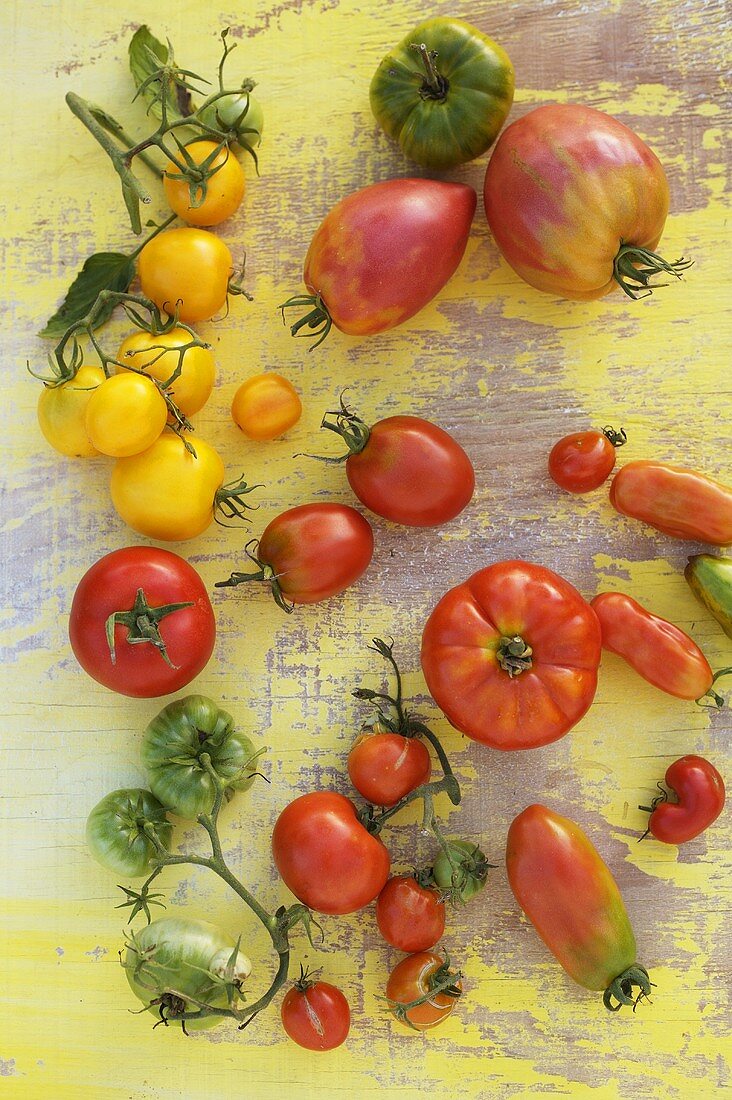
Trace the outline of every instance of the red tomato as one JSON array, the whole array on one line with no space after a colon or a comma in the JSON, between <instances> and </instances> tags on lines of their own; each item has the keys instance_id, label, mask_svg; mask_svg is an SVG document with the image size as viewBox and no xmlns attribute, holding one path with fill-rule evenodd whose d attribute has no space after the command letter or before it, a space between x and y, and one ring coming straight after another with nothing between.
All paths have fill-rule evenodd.
<instances>
[{"instance_id":1,"label":"red tomato","mask_svg":"<svg viewBox=\"0 0 732 1100\"><path fill-rule=\"evenodd\" d=\"M659 462L645 461L634 461L623 466L614 478L610 490L610 501L619 512L643 522L672 537L695 540L721 546L732 544L732 488L690 469Z\"/></svg>"},{"instance_id":2,"label":"red tomato","mask_svg":"<svg viewBox=\"0 0 732 1100\"><path fill-rule=\"evenodd\" d=\"M278 604L289 612L292 605L320 602L340 593L356 581L368 567L373 554L373 532L367 520L350 506L327 503L313 503L292 508L276 517L266 528L260 540L256 556L250 555L260 569L250 574L234 572L227 581L217 582L215 587L230 587L252 580L265 580L269 582Z\"/></svg>"},{"instance_id":3,"label":"red tomato","mask_svg":"<svg viewBox=\"0 0 732 1100\"><path fill-rule=\"evenodd\" d=\"M101 684L124 695L147 698L168 694L184 687L206 666L213 650L216 632L213 611L203 582L192 566L174 553L153 547L130 547L107 554L87 571L77 586L71 608L69 630L71 645L77 659L86 672Z\"/></svg>"},{"instance_id":4,"label":"red tomato","mask_svg":"<svg viewBox=\"0 0 732 1100\"><path fill-rule=\"evenodd\" d=\"M284 307L312 307L310 311L291 327L294 336L304 329L324 340L332 324L346 334L363 335L381 332L400 324L419 312L443 287L456 270L464 253L476 204L476 194L468 185L423 179L396 179L368 186L346 197L331 210L315 233L306 256L303 278L309 294L290 299Z\"/></svg>"},{"instance_id":5,"label":"red tomato","mask_svg":"<svg viewBox=\"0 0 732 1100\"><path fill-rule=\"evenodd\" d=\"M383 888L389 873L390 857L381 841L367 831L358 818L355 806L350 800L335 792L317 791L301 796L285 807L275 823L272 839L274 861L284 882L300 901L319 912L331 914L343 914L357 911L371 902Z\"/></svg>"},{"instance_id":6,"label":"red tomato","mask_svg":"<svg viewBox=\"0 0 732 1100\"><path fill-rule=\"evenodd\" d=\"M281 1018L284 1029L289 1037L300 1046L310 1050L324 1051L334 1049L343 1043L348 1035L350 1027L350 1009L346 998L338 988L326 982L309 980L304 974L286 994L281 1007Z\"/></svg>"},{"instance_id":7,"label":"red tomato","mask_svg":"<svg viewBox=\"0 0 732 1100\"><path fill-rule=\"evenodd\" d=\"M651 807L638 807L649 812L648 830L657 840L671 844L680 844L695 838L713 823L720 815L725 803L725 785L719 772L709 761L697 755L686 755L670 765L665 774L665 784L677 795L677 802L670 802L666 792L654 799Z\"/></svg>"},{"instance_id":8,"label":"red tomato","mask_svg":"<svg viewBox=\"0 0 732 1100\"><path fill-rule=\"evenodd\" d=\"M682 260L671 266L653 253L661 237L669 207L669 189L663 169L655 154L630 129L611 117L591 108L570 104L553 104L534 109L506 128L496 145L485 176L484 201L489 226L504 258L519 275L535 288L570 299L597 299L620 286L632 298L649 293L648 279L659 271L678 275L687 264Z\"/></svg>"},{"instance_id":9,"label":"red tomato","mask_svg":"<svg viewBox=\"0 0 732 1100\"><path fill-rule=\"evenodd\" d=\"M448 961L428 950L406 956L392 971L387 983L386 992L387 999L392 1002L392 1012L402 1022L413 1029L422 1031L436 1027L451 1014L462 992L462 986L459 973L450 971ZM402 1007L418 1000L424 1002L407 1009Z\"/></svg>"},{"instance_id":10,"label":"red tomato","mask_svg":"<svg viewBox=\"0 0 732 1100\"><path fill-rule=\"evenodd\" d=\"M471 738L502 750L533 748L558 739L580 720L594 699L601 648L600 626L593 610L570 583L544 567L520 561L506 561L487 567L447 593L439 602L425 625L422 642L422 666L429 690L452 724Z\"/></svg>"},{"instance_id":11,"label":"red tomato","mask_svg":"<svg viewBox=\"0 0 732 1100\"><path fill-rule=\"evenodd\" d=\"M429 780L431 772L431 762L428 750L422 741L412 736L407 737L399 733L370 729L364 729L353 745L348 756L348 773L354 788L369 802L386 807L393 806L406 795Z\"/></svg>"},{"instance_id":12,"label":"red tomato","mask_svg":"<svg viewBox=\"0 0 732 1100\"><path fill-rule=\"evenodd\" d=\"M397 876L390 878L378 896L376 907L376 919L381 934L390 945L404 952L415 952L427 950L435 945L443 935L445 926L445 904L438 890L423 886L412 876Z\"/></svg>"},{"instance_id":13,"label":"red tomato","mask_svg":"<svg viewBox=\"0 0 732 1100\"><path fill-rule=\"evenodd\" d=\"M621 429L619 433L609 426L601 430L591 430L570 434L559 440L551 450L548 461L548 471L553 481L560 487L571 493L584 493L597 488L606 480L615 465L617 448L626 442L625 432Z\"/></svg>"},{"instance_id":14,"label":"red tomato","mask_svg":"<svg viewBox=\"0 0 732 1100\"><path fill-rule=\"evenodd\" d=\"M649 612L629 596L621 593L600 593L590 602L601 624L603 647L620 656L648 682L674 696L684 699L699 699L709 691L714 680L713 672L703 653L688 635L671 623Z\"/></svg>"},{"instance_id":15,"label":"red tomato","mask_svg":"<svg viewBox=\"0 0 732 1100\"><path fill-rule=\"evenodd\" d=\"M518 815L510 826L507 839L506 860L509 883L518 903L546 945L574 981L590 990L605 990L604 1003L611 1011L635 1002L630 992L636 984L646 996L651 991L647 971L636 964L636 941L617 884L599 854L583 831L573 822L538 804L533 804Z\"/></svg>"}]
</instances>

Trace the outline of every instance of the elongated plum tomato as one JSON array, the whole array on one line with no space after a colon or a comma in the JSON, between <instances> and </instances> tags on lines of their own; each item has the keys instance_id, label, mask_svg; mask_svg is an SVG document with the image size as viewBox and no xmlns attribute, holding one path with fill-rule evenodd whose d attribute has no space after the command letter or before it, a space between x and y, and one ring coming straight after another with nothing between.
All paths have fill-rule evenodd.
<instances>
[{"instance_id":1,"label":"elongated plum tomato","mask_svg":"<svg viewBox=\"0 0 732 1100\"><path fill-rule=\"evenodd\" d=\"M105 382L106 376L99 366L81 366L74 377L57 385L44 387L39 397L37 412L39 427L46 440L56 451L69 457L90 457L100 453L87 436L85 422L86 408L95 389Z\"/></svg>"},{"instance_id":2,"label":"elongated plum tomato","mask_svg":"<svg viewBox=\"0 0 732 1100\"><path fill-rule=\"evenodd\" d=\"M458 267L465 250L476 203L476 194L468 185L423 179L396 179L372 185L347 196L331 210L314 234L306 257L303 278L308 294L290 299L282 308L306 307L307 313L291 326L292 335L317 335L319 344L333 325L344 333L361 336L381 332L399 325L416 314L440 291Z\"/></svg>"},{"instance_id":3,"label":"elongated plum tomato","mask_svg":"<svg viewBox=\"0 0 732 1100\"><path fill-rule=\"evenodd\" d=\"M633 299L649 293L648 280L654 273L680 275L688 263L680 260L671 265L653 252L661 238L669 207L669 191L664 171L657 157L638 136L617 120L592 108L570 104L553 104L532 110L504 130L489 161L484 184L485 213L496 244L508 263L526 282L540 290L569 299L598 299L620 286Z\"/></svg>"},{"instance_id":4,"label":"elongated plum tomato","mask_svg":"<svg viewBox=\"0 0 732 1100\"><path fill-rule=\"evenodd\" d=\"M688 584L699 601L711 612L727 635L732 639L732 558L705 554L690 556L684 574Z\"/></svg>"},{"instance_id":5,"label":"elongated plum tomato","mask_svg":"<svg viewBox=\"0 0 732 1100\"><path fill-rule=\"evenodd\" d=\"M369 802L387 807L394 805L407 794L430 779L431 761L426 745L416 737L384 730L367 728L363 730L352 746L348 758L348 773L354 788Z\"/></svg>"},{"instance_id":6,"label":"elongated plum tomato","mask_svg":"<svg viewBox=\"0 0 732 1100\"><path fill-rule=\"evenodd\" d=\"M281 1008L281 1018L284 1030L293 1041L305 1049L321 1051L331 1050L341 1045L347 1037L350 1029L350 1009L346 998L338 988L327 982L312 980L305 973L293 985L284 997Z\"/></svg>"},{"instance_id":7,"label":"elongated plum tomato","mask_svg":"<svg viewBox=\"0 0 732 1100\"><path fill-rule=\"evenodd\" d=\"M521 561L505 561L487 567L444 595L425 624L422 641L422 667L430 692L451 723L467 736L497 749L510 750L538 747L560 738L582 718L594 698L601 647L600 627L594 611L571 584L545 567Z\"/></svg>"},{"instance_id":8,"label":"elongated plum tomato","mask_svg":"<svg viewBox=\"0 0 732 1100\"><path fill-rule=\"evenodd\" d=\"M141 330L134 332L123 341L117 353L118 371L122 371L128 365L145 373L163 383L168 383L180 366L180 371L170 386L172 397L180 412L187 416L192 416L204 406L211 393L215 378L215 367L213 355L208 346L190 346L193 338L189 332L181 327L175 327L166 332L154 334Z\"/></svg>"},{"instance_id":9,"label":"elongated plum tomato","mask_svg":"<svg viewBox=\"0 0 732 1100\"><path fill-rule=\"evenodd\" d=\"M154 301L157 306L172 316L177 311L179 321L190 323L209 320L224 307L227 297L229 279L233 272L233 260L228 247L218 236L203 229L191 227L180 227L160 232L144 246L138 258L138 272L143 293Z\"/></svg>"},{"instance_id":10,"label":"elongated plum tomato","mask_svg":"<svg viewBox=\"0 0 732 1100\"><path fill-rule=\"evenodd\" d=\"M599 430L593 429L570 434L562 438L553 447L548 458L548 471L554 483L570 493L584 493L598 488L611 473L616 461L616 448L626 443L626 436L622 428L619 433L609 426Z\"/></svg>"},{"instance_id":11,"label":"elongated plum tomato","mask_svg":"<svg viewBox=\"0 0 732 1100\"><path fill-rule=\"evenodd\" d=\"M732 488L689 468L651 461L635 461L622 466L613 480L610 490L610 502L620 513L639 520L672 537L701 541L720 546L732 544Z\"/></svg>"},{"instance_id":12,"label":"elongated plum tomato","mask_svg":"<svg viewBox=\"0 0 732 1100\"><path fill-rule=\"evenodd\" d=\"M377 897L387 880L390 866L390 857L382 842L360 823L354 803L336 792L316 791L297 798L282 810L275 824L272 837L272 848L275 864L286 885L299 900L316 911L328 914L342 914L354 912L367 905Z\"/></svg>"},{"instance_id":13,"label":"elongated plum tomato","mask_svg":"<svg viewBox=\"0 0 732 1100\"><path fill-rule=\"evenodd\" d=\"M377 898L376 907L376 919L379 930L387 943L401 951L412 952L427 950L435 945L443 935L445 926L445 905L439 891L432 887L423 885L411 876L395 876L389 879Z\"/></svg>"},{"instance_id":14,"label":"elongated plum tomato","mask_svg":"<svg viewBox=\"0 0 732 1100\"><path fill-rule=\"evenodd\" d=\"M697 755L686 755L670 765L665 774L665 783L676 796L677 801L669 801L666 792L654 799L650 807L638 807L649 812L648 830L657 840L671 844L680 844L695 838L713 823L720 815L725 803L725 786L721 775L709 761Z\"/></svg>"},{"instance_id":15,"label":"elongated plum tomato","mask_svg":"<svg viewBox=\"0 0 732 1100\"><path fill-rule=\"evenodd\" d=\"M245 190L245 178L242 168L232 151L226 146L220 149L215 141L199 140L186 145L184 152L178 152L179 161L194 171L204 164L207 174L204 184L192 185L188 178L180 178L183 174L178 166L169 161L163 175L163 185L167 201L172 211L189 224L195 226L217 226L236 212L242 201ZM189 166L187 158L194 163Z\"/></svg>"},{"instance_id":16,"label":"elongated plum tomato","mask_svg":"<svg viewBox=\"0 0 732 1100\"><path fill-rule=\"evenodd\" d=\"M450 969L448 961L432 951L421 951L409 955L398 964L391 973L386 986L386 997L391 1003L391 1011L402 1023L414 1030L422 1031L431 1029L442 1023L452 1012L463 990L459 974ZM422 1001L410 1008L403 1007L415 1001Z\"/></svg>"},{"instance_id":17,"label":"elongated plum tomato","mask_svg":"<svg viewBox=\"0 0 732 1100\"><path fill-rule=\"evenodd\" d=\"M518 815L510 826L507 839L506 862L509 883L518 903L546 945L574 981L590 990L603 990L605 1007L613 1011L636 1002L631 990L637 986L645 996L651 991L647 971L636 963L636 941L622 898L613 876L597 851L579 826L542 805L534 803Z\"/></svg>"}]
</instances>

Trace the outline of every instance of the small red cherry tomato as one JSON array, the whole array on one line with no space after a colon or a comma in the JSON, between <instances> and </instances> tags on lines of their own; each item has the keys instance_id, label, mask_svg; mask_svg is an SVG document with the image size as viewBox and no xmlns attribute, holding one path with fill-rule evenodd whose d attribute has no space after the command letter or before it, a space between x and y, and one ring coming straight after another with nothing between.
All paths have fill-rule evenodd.
<instances>
[{"instance_id":1,"label":"small red cherry tomato","mask_svg":"<svg viewBox=\"0 0 732 1100\"><path fill-rule=\"evenodd\" d=\"M461 973L450 971L449 960L431 951L422 951L408 956L396 966L389 977L386 989L386 995L391 1004L392 1013L403 1023L412 1029L422 1031L436 1027L451 1014L462 992ZM423 1002L410 1008L403 1007L415 1001Z\"/></svg>"},{"instance_id":2,"label":"small red cherry tomato","mask_svg":"<svg viewBox=\"0 0 732 1100\"><path fill-rule=\"evenodd\" d=\"M732 545L732 488L690 469L652 461L634 461L623 466L614 478L610 490L610 501L617 511L648 524L660 531L673 537L700 541L721 546Z\"/></svg>"},{"instance_id":3,"label":"small red cherry tomato","mask_svg":"<svg viewBox=\"0 0 732 1100\"><path fill-rule=\"evenodd\" d=\"M310 980L304 971L285 996L281 1008L281 1018L284 1029L289 1037L300 1046L310 1050L323 1051L334 1049L343 1043L348 1036L350 1025L350 1009L346 998L339 989L327 982Z\"/></svg>"},{"instance_id":4,"label":"small red cherry tomato","mask_svg":"<svg viewBox=\"0 0 732 1100\"><path fill-rule=\"evenodd\" d=\"M688 635L671 623L649 612L625 593L599 593L591 602L601 626L603 647L621 657L649 683L678 698L696 700L705 695L712 687L714 674L702 651Z\"/></svg>"},{"instance_id":5,"label":"small red cherry tomato","mask_svg":"<svg viewBox=\"0 0 732 1100\"><path fill-rule=\"evenodd\" d=\"M548 461L548 471L553 481L561 488L572 493L585 493L601 486L615 466L617 448L626 442L626 435L622 428L619 432L608 426L600 430L591 430L570 434L559 440L551 450Z\"/></svg>"},{"instance_id":6,"label":"small red cherry tomato","mask_svg":"<svg viewBox=\"0 0 732 1100\"><path fill-rule=\"evenodd\" d=\"M390 878L378 896L376 904L376 919L381 934L390 945L404 952L415 952L427 950L435 945L443 935L445 926L445 904L438 890L432 887L421 885L413 876L395 876Z\"/></svg>"},{"instance_id":7,"label":"small red cherry tomato","mask_svg":"<svg viewBox=\"0 0 732 1100\"><path fill-rule=\"evenodd\" d=\"M725 803L725 785L717 769L708 760L696 755L686 755L670 765L665 774L665 783L677 797L677 802L670 802L665 791L653 801L650 807L638 807L650 813L647 831L660 841L671 844L680 844L695 838L713 823L720 815Z\"/></svg>"},{"instance_id":8,"label":"small red cherry tomato","mask_svg":"<svg viewBox=\"0 0 732 1100\"><path fill-rule=\"evenodd\" d=\"M431 762L428 750L422 741L412 736L408 737L395 732L366 729L359 736L351 748L348 759L348 772L353 786L368 802L387 807L392 806L417 787L429 781L431 770Z\"/></svg>"}]
</instances>

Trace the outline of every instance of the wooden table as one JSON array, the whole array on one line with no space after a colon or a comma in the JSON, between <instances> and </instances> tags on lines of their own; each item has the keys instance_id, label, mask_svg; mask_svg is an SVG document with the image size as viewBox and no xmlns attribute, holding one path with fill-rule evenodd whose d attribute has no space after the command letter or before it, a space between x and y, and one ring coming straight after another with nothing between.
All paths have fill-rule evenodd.
<instances>
[{"instance_id":1,"label":"wooden table","mask_svg":"<svg viewBox=\"0 0 732 1100\"><path fill-rule=\"evenodd\" d=\"M590 597L600 589L623 589L693 634L715 667L732 664L729 641L687 590L681 567L698 546L671 540L614 514L603 490L572 500L554 487L544 471L549 447L565 431L612 422L629 432L623 457L682 462L729 480L729 300L723 135L729 18L722 0L515 0L483 0L460 12L503 44L516 64L517 93L511 119L549 101L586 103L619 117L649 142L667 169L673 199L664 252L695 258L687 278L638 303L617 294L587 305L561 301L530 289L500 260L479 207L465 261L443 293L411 323L362 341L337 334L312 354L282 326L275 307L300 287L301 263L312 232L335 200L366 183L415 172L376 127L368 105L368 82L379 59L425 12L419 3L366 4L348 0L248 4L223 12L186 0L162 15L139 0L26 5L16 0L1 16L12 71L6 95L12 138L3 200L6 412L2 545L4 574L2 1010L0 1066L5 1096L36 1098L380 1097L719 1096L729 1089L730 817L681 849L636 840L646 818L639 810L673 758L694 751L728 767L730 718L663 695L606 655L595 705L565 740L531 753L498 755L454 733L428 698L418 662L420 628L439 595L474 570L504 557L523 557L557 569ZM366 711L349 694L358 683L383 684L383 669L366 647L373 635L394 636L409 698L442 738L465 791L460 810L440 805L448 830L478 840L496 867L480 899L449 914L445 946L465 974L465 998L440 1032L417 1037L391 1019L380 996L396 956L378 936L372 912L325 920L326 948L315 953L298 933L293 954L343 988L354 1011L350 1040L331 1055L310 1055L283 1038L276 1006L241 1034L227 1026L192 1040L136 1014L116 958L124 937L115 879L92 862L83 843L85 815L107 790L143 781L137 745L159 703L126 699L97 686L78 668L67 643L67 611L79 576L103 553L140 540L120 522L109 502L106 460L66 461L45 445L34 423L38 388L24 366L43 367L49 344L34 336L89 252L130 246L131 238L112 168L62 102L69 89L106 106L133 127L145 121L131 100L125 53L134 28L148 20L186 67L215 76L220 18L238 42L230 73L257 77L267 117L259 179L250 171L245 209L220 231L246 268L253 303L236 298L226 319L200 327L217 354L218 387L195 427L220 449L228 470L264 483L253 533L283 508L308 500L352 501L342 470L292 455L331 446L316 430L341 390L369 420L403 410L430 417L454 433L473 457L479 482L474 502L458 521L436 531L405 530L375 519L376 555L367 576L342 598L285 617L261 591L215 591L219 634L215 657L192 687L223 702L268 750L264 782L226 809L223 841L232 864L272 908L288 898L272 867L268 838L278 810L296 794L322 786L348 792L345 756ZM581 822L617 877L636 930L640 954L656 984L652 1003L615 1016L565 976L518 912L502 868L505 832L512 815L538 799ZM302 392L305 415L285 440L247 444L228 418L230 397L243 379L265 368L286 374ZM232 896L203 872L174 875L164 875L170 913L211 917L245 941L261 989L267 984L267 944ZM247 532L214 527L192 543L172 546L198 567L209 587L241 562ZM428 861L435 849L413 813L387 831L397 869ZM484 158L450 175L482 189ZM187 852L201 840L193 825L176 833ZM127 329L119 318L104 333L111 348Z\"/></svg>"}]
</instances>

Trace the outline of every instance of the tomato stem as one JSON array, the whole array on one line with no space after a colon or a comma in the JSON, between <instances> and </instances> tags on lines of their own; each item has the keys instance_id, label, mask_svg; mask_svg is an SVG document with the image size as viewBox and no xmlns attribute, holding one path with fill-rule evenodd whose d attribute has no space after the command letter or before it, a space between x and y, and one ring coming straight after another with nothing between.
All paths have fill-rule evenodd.
<instances>
[{"instance_id":1,"label":"tomato stem","mask_svg":"<svg viewBox=\"0 0 732 1100\"><path fill-rule=\"evenodd\" d=\"M638 964L634 964L613 980L604 992L603 997L603 1003L608 1010L614 1012L618 1011L624 1006L632 1006L634 1011L641 999L649 997L653 983L651 983L647 970ZM632 991L636 986L639 990L639 995L633 996Z\"/></svg>"},{"instance_id":2,"label":"tomato stem","mask_svg":"<svg viewBox=\"0 0 732 1100\"><path fill-rule=\"evenodd\" d=\"M713 686L720 677L732 674L732 667L725 667L714 673L710 686L706 692L696 700L697 705L704 707L706 709L722 709L725 705L725 700L719 693L713 690ZM708 698L712 700L711 704L702 701Z\"/></svg>"},{"instance_id":3,"label":"tomato stem","mask_svg":"<svg viewBox=\"0 0 732 1100\"><path fill-rule=\"evenodd\" d=\"M332 319L326 305L319 294L292 296L279 307L283 321L286 325L286 310L296 308L309 308L306 313L290 326L291 335L309 338L317 338L315 343L310 346L310 351L314 350L327 338L333 323ZM314 331L303 332L304 327Z\"/></svg>"},{"instance_id":4,"label":"tomato stem","mask_svg":"<svg viewBox=\"0 0 732 1100\"><path fill-rule=\"evenodd\" d=\"M626 295L635 300L649 296L655 288L669 284L650 285L650 281L654 276L665 273L681 279L684 273L695 261L682 258L670 263L659 255L645 248L622 242L613 262L613 277Z\"/></svg>"},{"instance_id":5,"label":"tomato stem","mask_svg":"<svg viewBox=\"0 0 732 1100\"><path fill-rule=\"evenodd\" d=\"M258 558L250 547L258 547L258 539L248 542L244 549L247 556L258 568L251 573L233 572L227 580L215 582L214 587L234 587L250 581L266 581L270 586L273 597L278 606L288 614L293 613L295 604L287 600L272 566Z\"/></svg>"},{"instance_id":6,"label":"tomato stem","mask_svg":"<svg viewBox=\"0 0 732 1100\"><path fill-rule=\"evenodd\" d=\"M496 651L497 660L501 668L512 678L532 668L532 649L519 634L511 637L502 636Z\"/></svg>"},{"instance_id":7,"label":"tomato stem","mask_svg":"<svg viewBox=\"0 0 732 1100\"><path fill-rule=\"evenodd\" d=\"M614 429L611 425L606 425L601 430L613 447L618 448L624 445L627 441L627 435L625 431L622 427L618 430Z\"/></svg>"},{"instance_id":8,"label":"tomato stem","mask_svg":"<svg viewBox=\"0 0 732 1100\"><path fill-rule=\"evenodd\" d=\"M182 609L193 606L193 601L175 603L154 607L148 604L143 588L138 588L132 610L113 612L107 619L105 625L105 633L112 664L116 664L115 627L121 625L127 628L126 642L130 644L150 643L156 648L168 666L175 668L169 656L158 626L159 622L168 615Z\"/></svg>"},{"instance_id":9,"label":"tomato stem","mask_svg":"<svg viewBox=\"0 0 732 1100\"><path fill-rule=\"evenodd\" d=\"M345 462L352 455L361 453L365 448L369 440L371 431L368 425L359 417L348 409L341 393L339 409L327 411L324 415L321 422L321 428L329 430L339 435L345 442L348 449L346 453L336 457L312 455L305 455L330 464L339 464Z\"/></svg>"},{"instance_id":10,"label":"tomato stem","mask_svg":"<svg viewBox=\"0 0 732 1100\"><path fill-rule=\"evenodd\" d=\"M446 78L442 76L434 63L438 55L438 51L428 49L425 43L411 43L409 47L419 53L426 72L426 77L423 81L420 90L421 99L444 102L447 97L447 93L449 89L449 83Z\"/></svg>"}]
</instances>

